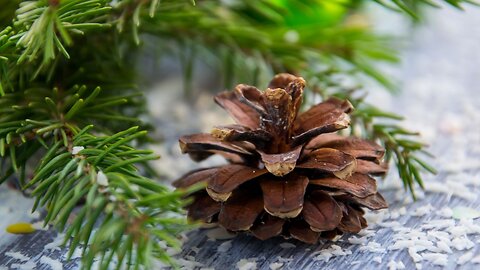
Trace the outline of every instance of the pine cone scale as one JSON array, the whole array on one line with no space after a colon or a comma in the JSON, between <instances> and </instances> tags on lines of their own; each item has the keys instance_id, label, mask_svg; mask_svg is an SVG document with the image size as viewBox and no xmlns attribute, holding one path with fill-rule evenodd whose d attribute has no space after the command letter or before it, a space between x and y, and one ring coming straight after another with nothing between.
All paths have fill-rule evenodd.
<instances>
[{"instance_id":1,"label":"pine cone scale","mask_svg":"<svg viewBox=\"0 0 480 270\"><path fill-rule=\"evenodd\" d=\"M294 136L292 144L295 145L302 144L321 134L334 132L349 126L350 122L350 118L348 114L352 109L351 104L347 101L341 101L331 97L330 99L313 107L307 111L298 116L295 125L295 132L296 136Z\"/></svg>"},{"instance_id":2,"label":"pine cone scale","mask_svg":"<svg viewBox=\"0 0 480 270\"><path fill-rule=\"evenodd\" d=\"M177 188L186 188L201 182L207 182L212 175L218 170L218 167L215 167L211 168L201 169L195 170L184 175L178 180L174 182L173 181L173 186Z\"/></svg>"},{"instance_id":3,"label":"pine cone scale","mask_svg":"<svg viewBox=\"0 0 480 270\"><path fill-rule=\"evenodd\" d=\"M344 214L338 227L341 230L345 232L353 233L357 233L361 231L364 227L365 226L361 225L366 223L364 220L362 223L361 219L363 219L356 210L351 207L347 205L346 208L346 213Z\"/></svg>"},{"instance_id":4,"label":"pine cone scale","mask_svg":"<svg viewBox=\"0 0 480 270\"><path fill-rule=\"evenodd\" d=\"M313 185L317 185L342 190L350 194L360 198L364 198L377 192L376 181L372 178L367 175L363 174L354 173L350 177L343 179L338 178L334 177L328 177L317 179L310 179L309 183Z\"/></svg>"},{"instance_id":5,"label":"pine cone scale","mask_svg":"<svg viewBox=\"0 0 480 270\"><path fill-rule=\"evenodd\" d=\"M238 125L230 125L228 126L219 126L214 128L211 132L212 136L219 140L228 141L228 142L245 141L251 143L255 146L256 149L264 149L269 141L271 141L272 137L269 133L263 130L258 129L256 130L252 130L247 127Z\"/></svg>"},{"instance_id":6,"label":"pine cone scale","mask_svg":"<svg viewBox=\"0 0 480 270\"><path fill-rule=\"evenodd\" d=\"M184 136L180 138L179 142L182 153L194 154L197 153L218 154L223 155L224 153L228 154L225 156L227 159L229 154L233 154L243 159L249 159L247 158L253 154L249 150L247 145L240 145L229 142L224 141L220 141L214 137L210 134L206 133L201 133L188 136ZM200 159L195 161L201 161Z\"/></svg>"},{"instance_id":7,"label":"pine cone scale","mask_svg":"<svg viewBox=\"0 0 480 270\"><path fill-rule=\"evenodd\" d=\"M303 208L305 194L308 183L308 178L300 175L289 175L289 177L284 177L280 179L276 177L265 177L259 181L263 193L264 209L273 216L284 218L293 218L299 215Z\"/></svg>"},{"instance_id":8,"label":"pine cone scale","mask_svg":"<svg viewBox=\"0 0 480 270\"><path fill-rule=\"evenodd\" d=\"M261 155L261 159L267 170L271 173L276 176L283 176L288 174L294 169L298 159L299 160L302 149L301 145L290 151L277 154L268 154L262 151L256 151Z\"/></svg>"},{"instance_id":9,"label":"pine cone scale","mask_svg":"<svg viewBox=\"0 0 480 270\"><path fill-rule=\"evenodd\" d=\"M312 230L318 232L332 230L336 228L339 224L342 218L342 210L338 204L331 196L324 192L319 190L315 190L317 191L312 192L309 199L305 202L304 209L303 213L305 221L309 224Z\"/></svg>"},{"instance_id":10,"label":"pine cone scale","mask_svg":"<svg viewBox=\"0 0 480 270\"><path fill-rule=\"evenodd\" d=\"M379 160L383 157L385 152L383 148L379 147L378 145L368 141L355 138L348 138L346 139L339 139L330 141L325 143L321 145L317 145L317 147L322 147L333 148L343 152L352 156L356 158L372 160Z\"/></svg>"},{"instance_id":11,"label":"pine cone scale","mask_svg":"<svg viewBox=\"0 0 480 270\"><path fill-rule=\"evenodd\" d=\"M310 227L305 221L301 220L296 220L291 223L289 229L289 234L294 238L298 240L306 243L313 244L317 243L320 236L320 233L316 231L311 230Z\"/></svg>"},{"instance_id":12,"label":"pine cone scale","mask_svg":"<svg viewBox=\"0 0 480 270\"><path fill-rule=\"evenodd\" d=\"M308 130L297 135L292 137L293 141L292 142L292 146L294 146L306 143L315 137L322 134L327 133L335 132L339 130L347 128L350 124L350 119L349 115L345 113L342 113L334 120L328 122L324 125L309 129Z\"/></svg>"},{"instance_id":13,"label":"pine cone scale","mask_svg":"<svg viewBox=\"0 0 480 270\"><path fill-rule=\"evenodd\" d=\"M305 160L301 162L297 165L298 168L311 169L332 173L338 177L342 179L349 175L353 172L356 167L356 160L351 156L340 151L336 149L330 148L321 148L314 151L310 152Z\"/></svg>"},{"instance_id":14,"label":"pine cone scale","mask_svg":"<svg viewBox=\"0 0 480 270\"><path fill-rule=\"evenodd\" d=\"M215 194L213 198L218 201L224 201L228 198L230 193L242 184L250 180L267 173L267 170L263 169L257 169L250 167L237 164L231 164L220 167L216 170L212 170L208 180L207 190L210 195Z\"/></svg>"},{"instance_id":15,"label":"pine cone scale","mask_svg":"<svg viewBox=\"0 0 480 270\"><path fill-rule=\"evenodd\" d=\"M246 85L242 84L241 84L236 87L235 86L234 92L239 101L241 102L257 113L261 117L266 115L266 113L265 109L262 105L262 94L260 90L253 86Z\"/></svg>"},{"instance_id":16,"label":"pine cone scale","mask_svg":"<svg viewBox=\"0 0 480 270\"><path fill-rule=\"evenodd\" d=\"M260 194L252 194L242 190L237 190L231 197L229 200L223 203L218 217L219 223L228 230L235 231L244 231L250 229L254 223L257 218L263 210L263 202L262 198Z\"/></svg>"},{"instance_id":17,"label":"pine cone scale","mask_svg":"<svg viewBox=\"0 0 480 270\"><path fill-rule=\"evenodd\" d=\"M207 193L201 193L195 196L194 202L189 205L187 214L190 220L199 220L203 222L210 223L215 215L220 212L221 204L212 199Z\"/></svg>"},{"instance_id":18,"label":"pine cone scale","mask_svg":"<svg viewBox=\"0 0 480 270\"><path fill-rule=\"evenodd\" d=\"M338 198L344 201L349 201L354 203L368 208L372 210L378 210L388 208L388 204L387 203L381 194L377 192L377 193L368 196L363 198L353 196L349 194L340 196Z\"/></svg>"},{"instance_id":19,"label":"pine cone scale","mask_svg":"<svg viewBox=\"0 0 480 270\"><path fill-rule=\"evenodd\" d=\"M388 171L388 167L386 163L381 163L379 164L375 162L369 161L367 160L357 159L357 165L355 171L355 172L363 174L379 175L383 175L384 174Z\"/></svg>"},{"instance_id":20,"label":"pine cone scale","mask_svg":"<svg viewBox=\"0 0 480 270\"><path fill-rule=\"evenodd\" d=\"M279 235L282 233L284 224L285 224L285 220L284 219L273 216L266 214L260 219L259 223L254 225L250 230L254 236L262 240L265 240Z\"/></svg>"},{"instance_id":21,"label":"pine cone scale","mask_svg":"<svg viewBox=\"0 0 480 270\"><path fill-rule=\"evenodd\" d=\"M225 109L236 122L248 127L253 130L258 128L260 125L260 118L258 113L250 107L239 100L236 96L234 92L224 92L219 94L214 98L215 102Z\"/></svg>"}]
</instances>

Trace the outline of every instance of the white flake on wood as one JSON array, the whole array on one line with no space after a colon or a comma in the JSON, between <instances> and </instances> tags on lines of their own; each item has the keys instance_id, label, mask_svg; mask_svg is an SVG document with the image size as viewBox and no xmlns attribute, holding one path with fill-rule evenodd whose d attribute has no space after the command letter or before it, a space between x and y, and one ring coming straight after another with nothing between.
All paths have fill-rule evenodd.
<instances>
[{"instance_id":1,"label":"white flake on wood","mask_svg":"<svg viewBox=\"0 0 480 270\"><path fill-rule=\"evenodd\" d=\"M255 259L241 259L241 260L237 262L236 266L238 270L256 270L257 268L257 264Z\"/></svg>"},{"instance_id":2,"label":"white flake on wood","mask_svg":"<svg viewBox=\"0 0 480 270\"><path fill-rule=\"evenodd\" d=\"M282 268L284 264L280 262L272 262L274 263L270 263L269 266L270 270L278 270Z\"/></svg>"},{"instance_id":3,"label":"white flake on wood","mask_svg":"<svg viewBox=\"0 0 480 270\"><path fill-rule=\"evenodd\" d=\"M458 258L456 263L458 264L456 265L463 265L472 259L474 254L472 253L474 252L468 252Z\"/></svg>"},{"instance_id":4,"label":"white flake on wood","mask_svg":"<svg viewBox=\"0 0 480 270\"><path fill-rule=\"evenodd\" d=\"M53 259L45 255L40 258L40 263L45 264L46 264L53 270L63 270L63 265L59 260Z\"/></svg>"},{"instance_id":5,"label":"white flake on wood","mask_svg":"<svg viewBox=\"0 0 480 270\"><path fill-rule=\"evenodd\" d=\"M19 260L23 262L30 260L30 257L26 256L19 252L5 252L5 255L13 258L14 259Z\"/></svg>"},{"instance_id":6,"label":"white flake on wood","mask_svg":"<svg viewBox=\"0 0 480 270\"><path fill-rule=\"evenodd\" d=\"M36 269L37 264L31 260L28 261L24 263L20 264L15 263L10 266L12 270L13 269L26 270L31 270Z\"/></svg>"}]
</instances>

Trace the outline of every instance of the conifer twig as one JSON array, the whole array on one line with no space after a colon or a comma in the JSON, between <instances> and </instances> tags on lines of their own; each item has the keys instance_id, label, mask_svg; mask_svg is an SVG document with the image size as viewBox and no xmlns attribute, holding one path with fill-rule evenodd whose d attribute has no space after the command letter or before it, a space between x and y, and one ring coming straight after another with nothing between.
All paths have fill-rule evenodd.
<instances>
[{"instance_id":1,"label":"conifer twig","mask_svg":"<svg viewBox=\"0 0 480 270\"><path fill-rule=\"evenodd\" d=\"M382 110L377 107L365 102L366 95L361 93L361 87L353 85L348 86L340 79L334 80L332 74L335 74L342 79L342 74L332 70L327 70L323 73L311 74L306 74L309 76L318 76L316 82L310 86L314 95L308 98L313 99L316 94L323 98L334 96L344 99L348 99L352 104L355 109L352 115L350 131L353 135L370 139L381 143L386 148L385 161L388 163L393 162L400 178L402 180L405 190L409 190L413 198L416 199L414 188L415 182L424 190L424 186L422 174L425 172L433 174L437 173L436 169L422 158L426 157L432 158L432 155L426 151L427 145L419 140L420 133L403 128L398 122L404 119L402 116ZM326 72L329 76L324 76Z\"/></svg>"},{"instance_id":2,"label":"conifer twig","mask_svg":"<svg viewBox=\"0 0 480 270\"><path fill-rule=\"evenodd\" d=\"M106 123L121 116L121 111L115 112L115 108L129 102L128 96L113 96L97 87L91 92L84 86L75 86L67 90L34 88L5 94L0 100L0 155L3 167L0 183L14 173L18 173L20 186L31 194L35 199L33 210L43 206L48 212L44 222L55 225L60 231L66 231L66 242L69 246L70 255L82 245L82 267L87 270L98 259L102 269L107 269L113 261L125 268L149 267L153 257L171 264L172 260L165 248L179 248L179 233L190 227L181 213L185 202L182 198L184 191L173 191L143 176L139 170L147 161L159 158L150 151L132 147L132 142L141 140L147 133L135 126L119 132L111 132L119 126ZM105 115L106 119L90 116L89 120L103 125L100 130L92 125L83 125L85 114L93 111L100 115ZM30 166L35 168L31 178L25 173ZM35 159L37 152L43 157L39 163ZM99 130L108 134L99 135ZM80 129L79 124L86 127Z\"/></svg>"},{"instance_id":3,"label":"conifer twig","mask_svg":"<svg viewBox=\"0 0 480 270\"><path fill-rule=\"evenodd\" d=\"M436 8L440 8L441 6L438 2L442 2L458 9L463 9L462 4L480 5L480 2L473 0L445 0L441 1L423 0L373 0L377 3L389 9L394 11L403 12L407 14L412 18L416 20L420 20L419 8L420 10L421 5L425 5Z\"/></svg>"}]
</instances>

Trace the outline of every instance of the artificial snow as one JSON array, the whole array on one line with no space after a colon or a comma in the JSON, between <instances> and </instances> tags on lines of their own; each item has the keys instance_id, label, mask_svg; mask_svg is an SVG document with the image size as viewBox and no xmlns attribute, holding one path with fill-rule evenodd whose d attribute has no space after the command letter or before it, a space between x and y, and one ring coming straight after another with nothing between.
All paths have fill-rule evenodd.
<instances>
[{"instance_id":1,"label":"artificial snow","mask_svg":"<svg viewBox=\"0 0 480 270\"><path fill-rule=\"evenodd\" d=\"M391 270L400 270L405 269L405 265L401 262L397 262L392 260L391 259L387 265L388 269Z\"/></svg>"},{"instance_id":2,"label":"artificial snow","mask_svg":"<svg viewBox=\"0 0 480 270\"><path fill-rule=\"evenodd\" d=\"M53 259L49 257L45 256L42 256L40 259L40 263L49 265L52 270L63 270L63 265L59 260Z\"/></svg>"},{"instance_id":3,"label":"artificial snow","mask_svg":"<svg viewBox=\"0 0 480 270\"><path fill-rule=\"evenodd\" d=\"M61 250L61 245L64 243L65 239L65 234L59 233L53 241L45 245L44 248L46 250Z\"/></svg>"},{"instance_id":4,"label":"artificial snow","mask_svg":"<svg viewBox=\"0 0 480 270\"><path fill-rule=\"evenodd\" d=\"M273 262L275 263L270 263L269 265L269 269L272 270L278 270L282 268L284 264L280 262Z\"/></svg>"},{"instance_id":5,"label":"artificial snow","mask_svg":"<svg viewBox=\"0 0 480 270\"><path fill-rule=\"evenodd\" d=\"M458 250L467 250L472 248L476 245L466 236L462 236L464 237L457 237L452 240L452 247Z\"/></svg>"},{"instance_id":6,"label":"artificial snow","mask_svg":"<svg viewBox=\"0 0 480 270\"><path fill-rule=\"evenodd\" d=\"M47 231L49 228L50 227L49 224L43 224L45 223L41 220L37 222L31 224L34 229L38 230Z\"/></svg>"},{"instance_id":7,"label":"artificial snow","mask_svg":"<svg viewBox=\"0 0 480 270\"><path fill-rule=\"evenodd\" d=\"M29 215L32 219L39 219L41 216L39 211L37 210L38 211L30 212Z\"/></svg>"},{"instance_id":8,"label":"artificial snow","mask_svg":"<svg viewBox=\"0 0 480 270\"><path fill-rule=\"evenodd\" d=\"M453 210L449 207L443 207L438 213L438 215L443 217L446 218L451 218L453 214Z\"/></svg>"},{"instance_id":9,"label":"artificial snow","mask_svg":"<svg viewBox=\"0 0 480 270\"><path fill-rule=\"evenodd\" d=\"M14 259L19 260L23 262L30 260L30 257L24 255L19 252L5 252L5 255L13 258Z\"/></svg>"},{"instance_id":10,"label":"artificial snow","mask_svg":"<svg viewBox=\"0 0 480 270\"><path fill-rule=\"evenodd\" d=\"M437 243L437 247L442 251L448 253L452 253L452 249L451 249L449 244L451 244L451 242L450 241L446 242L448 241L438 241Z\"/></svg>"},{"instance_id":11,"label":"artificial snow","mask_svg":"<svg viewBox=\"0 0 480 270\"><path fill-rule=\"evenodd\" d=\"M434 211L434 207L430 204L425 204L415 208L412 216L433 216L432 220L422 220L413 227L402 225L402 223L396 219L401 218L400 211L396 210L391 211L389 215L385 214L373 215L367 211L367 215L376 219L377 223L373 224L369 227L373 232L363 233L364 235L351 236L343 240L353 245L359 245L359 251L373 253L377 252L382 253L385 249L395 251L405 250L417 269L422 269L422 262L427 262L433 265L444 266L448 264L450 254L461 251L469 251L462 254L456 261L459 266L470 262L475 263L474 255L470 250L476 245L470 240L469 235L480 235L480 225L477 225L472 218L456 220L452 217L453 210L448 207L444 207L439 211ZM382 245L374 241L370 237L374 236L374 231L380 228L385 228L393 233L393 241L386 245ZM400 269L401 265L394 261L390 261L387 266L391 269ZM331 252L324 252L321 258L327 261L334 256ZM373 261L381 262L381 257L377 256ZM476 259L480 264L480 256Z\"/></svg>"},{"instance_id":12,"label":"artificial snow","mask_svg":"<svg viewBox=\"0 0 480 270\"><path fill-rule=\"evenodd\" d=\"M453 211L453 215L452 213L453 218L458 219L475 219L480 217L480 211L479 211L476 209L469 207L459 206L452 209Z\"/></svg>"},{"instance_id":13,"label":"artificial snow","mask_svg":"<svg viewBox=\"0 0 480 270\"><path fill-rule=\"evenodd\" d=\"M368 240L367 237L360 237L352 236L348 238L348 242L352 244L366 244Z\"/></svg>"},{"instance_id":14,"label":"artificial snow","mask_svg":"<svg viewBox=\"0 0 480 270\"><path fill-rule=\"evenodd\" d=\"M352 251L347 249L343 249L342 247L333 244L328 248L323 249L319 251L317 251L312 254L316 257L314 257L313 260L318 260L328 262L331 258L339 256L344 256L352 254Z\"/></svg>"},{"instance_id":15,"label":"artificial snow","mask_svg":"<svg viewBox=\"0 0 480 270\"><path fill-rule=\"evenodd\" d=\"M27 270L31 270L36 269L36 263L31 260L21 264L15 263L10 265L11 269Z\"/></svg>"},{"instance_id":16,"label":"artificial snow","mask_svg":"<svg viewBox=\"0 0 480 270\"><path fill-rule=\"evenodd\" d=\"M378 225L382 227L389 228L399 227L402 225L397 221L392 221L388 222L379 222Z\"/></svg>"},{"instance_id":17,"label":"artificial snow","mask_svg":"<svg viewBox=\"0 0 480 270\"><path fill-rule=\"evenodd\" d=\"M72 149L72 155L76 155L81 151L85 149L83 146L74 146Z\"/></svg>"},{"instance_id":18,"label":"artificial snow","mask_svg":"<svg viewBox=\"0 0 480 270\"><path fill-rule=\"evenodd\" d=\"M464 264L472 259L474 254L472 253L474 252L468 252L458 258L457 261L457 265L464 265Z\"/></svg>"},{"instance_id":19,"label":"artificial snow","mask_svg":"<svg viewBox=\"0 0 480 270\"><path fill-rule=\"evenodd\" d=\"M475 257L471 259L471 262L475 264L480 264L480 254Z\"/></svg>"},{"instance_id":20,"label":"artificial snow","mask_svg":"<svg viewBox=\"0 0 480 270\"><path fill-rule=\"evenodd\" d=\"M81 258L82 257L82 253L83 249L81 247L77 247L77 249L76 247L70 259L72 259L72 260L77 258Z\"/></svg>"},{"instance_id":21,"label":"artificial snow","mask_svg":"<svg viewBox=\"0 0 480 270\"><path fill-rule=\"evenodd\" d=\"M107 177L102 171L98 171L97 176L97 180L96 180L99 185L104 186L108 186L109 184L108 178Z\"/></svg>"},{"instance_id":22,"label":"artificial snow","mask_svg":"<svg viewBox=\"0 0 480 270\"><path fill-rule=\"evenodd\" d=\"M435 265L446 266L448 262L448 257L446 254L438 253L423 253L422 256L424 259L430 262Z\"/></svg>"},{"instance_id":23,"label":"artificial snow","mask_svg":"<svg viewBox=\"0 0 480 270\"><path fill-rule=\"evenodd\" d=\"M419 262L423 259L422 256L417 253L417 249L414 247L409 247L408 249L408 253L414 262Z\"/></svg>"},{"instance_id":24,"label":"artificial snow","mask_svg":"<svg viewBox=\"0 0 480 270\"><path fill-rule=\"evenodd\" d=\"M238 270L256 270L257 268L257 264L255 260L256 259L242 259L236 263L236 266Z\"/></svg>"},{"instance_id":25,"label":"artificial snow","mask_svg":"<svg viewBox=\"0 0 480 270\"><path fill-rule=\"evenodd\" d=\"M428 214L434 210L434 208L429 202L429 204L419 207L413 211L412 216L424 216Z\"/></svg>"},{"instance_id":26,"label":"artificial snow","mask_svg":"<svg viewBox=\"0 0 480 270\"><path fill-rule=\"evenodd\" d=\"M176 262L180 265L181 269L189 270L190 269L194 269L197 267L202 267L203 265L203 264L194 260L194 258L189 257L191 258L187 259L181 258L176 260Z\"/></svg>"},{"instance_id":27,"label":"artificial snow","mask_svg":"<svg viewBox=\"0 0 480 270\"><path fill-rule=\"evenodd\" d=\"M384 247L381 244L374 241L369 241L367 245L360 247L359 250L363 252L367 251L373 253L385 253L386 251Z\"/></svg>"}]
</instances>

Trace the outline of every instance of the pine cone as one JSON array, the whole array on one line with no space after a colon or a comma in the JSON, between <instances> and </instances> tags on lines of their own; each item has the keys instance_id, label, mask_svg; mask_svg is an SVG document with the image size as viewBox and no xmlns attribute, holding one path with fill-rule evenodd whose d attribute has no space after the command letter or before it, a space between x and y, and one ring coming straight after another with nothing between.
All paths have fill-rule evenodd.
<instances>
[{"instance_id":1,"label":"pine cone","mask_svg":"<svg viewBox=\"0 0 480 270\"><path fill-rule=\"evenodd\" d=\"M388 168L381 161L385 150L377 144L362 139L337 135L335 131L349 127L350 121L349 113L354 109L348 101L331 98L299 114L305 82L303 78L287 74L278 74L270 83L267 89L263 92L252 86L240 84L234 90L218 94L214 100L233 117L237 124L215 127L211 133L197 134L181 137L180 142L181 150L195 160L200 161L214 154L222 155L229 161L228 165L192 171L173 183L176 188L184 188L200 182L206 182L206 189L193 194L193 202L188 207L188 218L209 223L218 223L230 231L248 231L261 240L279 235L295 238L303 242L316 243L320 237L331 238L343 233L356 233L367 226L362 207L375 210L388 207L385 199L377 192L376 181L370 176L384 174Z\"/></svg>"}]
</instances>

